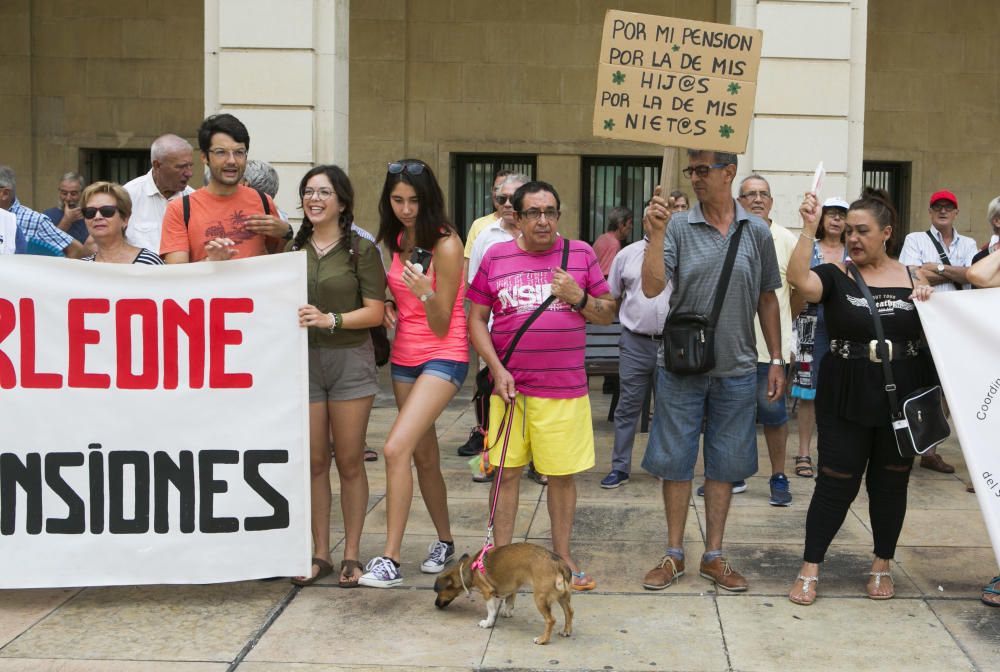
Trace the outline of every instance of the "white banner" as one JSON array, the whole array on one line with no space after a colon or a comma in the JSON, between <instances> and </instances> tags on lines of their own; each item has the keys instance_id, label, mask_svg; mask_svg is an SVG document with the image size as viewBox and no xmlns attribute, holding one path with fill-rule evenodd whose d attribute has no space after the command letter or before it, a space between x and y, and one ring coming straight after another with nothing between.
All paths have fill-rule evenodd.
<instances>
[{"instance_id":1,"label":"white banner","mask_svg":"<svg viewBox=\"0 0 1000 672\"><path fill-rule=\"evenodd\" d=\"M922 323L948 403L952 418L994 551L1000 564L1000 427L1000 320L1000 288L968 291L936 293L927 302L916 302Z\"/></svg>"},{"instance_id":2,"label":"white banner","mask_svg":"<svg viewBox=\"0 0 1000 672\"><path fill-rule=\"evenodd\" d=\"M297 323L296 308L306 302L305 255L283 254L252 259L161 267L91 263L43 257L6 256L0 264L0 588L167 583L203 583L306 574L310 571L307 373L307 334Z\"/></svg>"}]
</instances>

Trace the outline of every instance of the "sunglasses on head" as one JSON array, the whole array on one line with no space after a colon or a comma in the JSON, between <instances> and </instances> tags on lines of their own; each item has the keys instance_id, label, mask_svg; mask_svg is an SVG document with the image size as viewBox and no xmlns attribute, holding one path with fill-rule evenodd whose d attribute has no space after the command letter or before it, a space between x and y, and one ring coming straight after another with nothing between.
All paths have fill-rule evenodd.
<instances>
[{"instance_id":1,"label":"sunglasses on head","mask_svg":"<svg viewBox=\"0 0 1000 672\"><path fill-rule=\"evenodd\" d=\"M422 174L425 168L425 165L421 163L410 163L406 164L399 162L393 162L388 164L388 174L400 174L405 170L407 174L416 176Z\"/></svg>"},{"instance_id":2,"label":"sunglasses on head","mask_svg":"<svg viewBox=\"0 0 1000 672\"><path fill-rule=\"evenodd\" d=\"M120 211L117 206L107 205L106 206L94 207L88 207L82 208L82 214L85 219L91 219L95 218L98 212L105 218L110 218Z\"/></svg>"}]
</instances>

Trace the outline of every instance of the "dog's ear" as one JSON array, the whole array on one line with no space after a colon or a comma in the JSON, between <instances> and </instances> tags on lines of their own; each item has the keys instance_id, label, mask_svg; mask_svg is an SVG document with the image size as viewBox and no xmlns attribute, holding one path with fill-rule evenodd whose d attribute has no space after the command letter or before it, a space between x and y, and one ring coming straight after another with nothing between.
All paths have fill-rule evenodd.
<instances>
[{"instance_id":1,"label":"dog's ear","mask_svg":"<svg viewBox=\"0 0 1000 672\"><path fill-rule=\"evenodd\" d=\"M461 562L469 559L470 557L471 556L467 553L464 553L459 560L459 562Z\"/></svg>"}]
</instances>

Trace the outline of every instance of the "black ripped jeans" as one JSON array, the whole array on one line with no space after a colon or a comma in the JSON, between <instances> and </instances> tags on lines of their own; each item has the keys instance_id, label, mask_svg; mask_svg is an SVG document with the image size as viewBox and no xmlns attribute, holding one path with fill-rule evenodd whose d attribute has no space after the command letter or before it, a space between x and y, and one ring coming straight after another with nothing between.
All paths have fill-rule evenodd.
<instances>
[{"instance_id":1,"label":"black ripped jeans","mask_svg":"<svg viewBox=\"0 0 1000 672\"><path fill-rule=\"evenodd\" d=\"M908 482L913 460L899 456L889 421L876 428L862 426L838 417L825 417L817 412L818 448L818 470L814 492L807 514L804 562L821 563L829 546L842 524L859 490L863 474L867 471L866 484L869 501L869 513L874 543L874 554L880 558L892 560L905 517Z\"/></svg>"}]
</instances>

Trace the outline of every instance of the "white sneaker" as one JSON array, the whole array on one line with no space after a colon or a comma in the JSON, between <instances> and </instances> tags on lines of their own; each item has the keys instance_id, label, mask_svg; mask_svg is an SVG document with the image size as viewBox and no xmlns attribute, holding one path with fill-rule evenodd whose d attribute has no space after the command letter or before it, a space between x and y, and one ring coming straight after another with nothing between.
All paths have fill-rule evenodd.
<instances>
[{"instance_id":1,"label":"white sneaker","mask_svg":"<svg viewBox=\"0 0 1000 672\"><path fill-rule=\"evenodd\" d=\"M366 566L366 572L359 578L358 584L364 586L382 588L388 588L402 583L402 577L399 569L391 559L386 557L375 557L368 562Z\"/></svg>"},{"instance_id":2,"label":"white sneaker","mask_svg":"<svg viewBox=\"0 0 1000 672\"><path fill-rule=\"evenodd\" d=\"M454 543L449 544L436 539L428 548L428 555L421 565L421 571L424 573L429 573L433 574L440 573L448 562L452 560L454 555Z\"/></svg>"}]
</instances>

